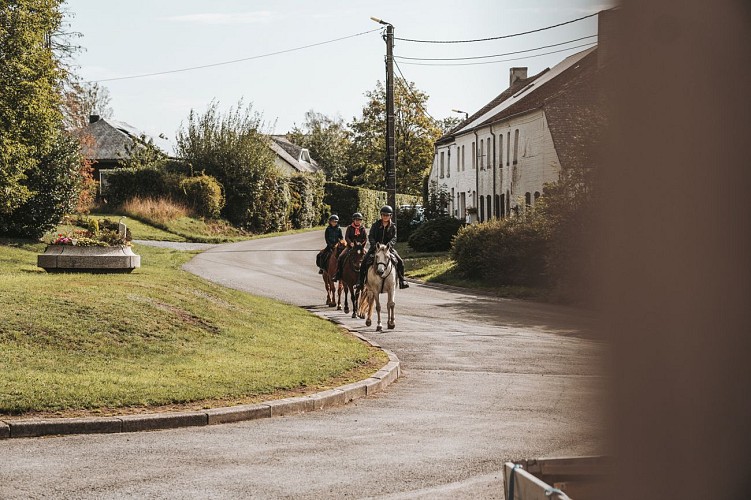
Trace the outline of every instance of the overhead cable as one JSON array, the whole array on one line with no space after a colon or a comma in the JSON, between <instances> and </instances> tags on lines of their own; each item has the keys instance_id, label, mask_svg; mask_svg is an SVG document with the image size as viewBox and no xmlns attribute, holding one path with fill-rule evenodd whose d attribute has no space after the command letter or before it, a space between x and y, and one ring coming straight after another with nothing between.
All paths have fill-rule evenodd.
<instances>
[{"instance_id":1,"label":"overhead cable","mask_svg":"<svg viewBox=\"0 0 751 500\"><path fill-rule=\"evenodd\" d=\"M103 82L141 78L189 71L231 64L278 55L332 43L360 36L378 31L380 31L380 27L372 30L362 32L338 38L289 49L243 58L215 63L171 70L142 74L89 81L86 83Z\"/></svg>"},{"instance_id":2,"label":"overhead cable","mask_svg":"<svg viewBox=\"0 0 751 500\"><path fill-rule=\"evenodd\" d=\"M548 48L555 47L583 40L595 37L597 37L597 34L583 37L554 44L523 50L498 54L479 56L448 58L425 58L401 56L393 56L396 58L406 60L435 61L449 61L468 60L492 58L524 53L531 52Z\"/></svg>"},{"instance_id":3,"label":"overhead cable","mask_svg":"<svg viewBox=\"0 0 751 500\"><path fill-rule=\"evenodd\" d=\"M595 46L598 42L592 42L590 43L584 44L548 52L530 55L522 57L512 58L490 61L463 63L431 63L409 62L403 62L403 64L408 65L431 66L460 66L479 65L492 64L513 61L523 60L567 51L579 48Z\"/></svg>"},{"instance_id":4,"label":"overhead cable","mask_svg":"<svg viewBox=\"0 0 751 500\"><path fill-rule=\"evenodd\" d=\"M422 105L420 101L417 97L413 92L409 84L403 74L397 62L394 60L394 65L397 69L401 77L402 84L405 88L412 98L414 103L418 106L423 113L429 117L435 122L438 122Z\"/></svg>"},{"instance_id":5,"label":"overhead cable","mask_svg":"<svg viewBox=\"0 0 751 500\"><path fill-rule=\"evenodd\" d=\"M486 38L465 40L428 40L414 39L395 37L396 40L408 42L421 43L446 44L471 43L476 42L481 42L502 39L520 36L543 31L566 25L596 16L600 13L595 11L595 13L565 22L528 31L517 33Z\"/></svg>"}]
</instances>

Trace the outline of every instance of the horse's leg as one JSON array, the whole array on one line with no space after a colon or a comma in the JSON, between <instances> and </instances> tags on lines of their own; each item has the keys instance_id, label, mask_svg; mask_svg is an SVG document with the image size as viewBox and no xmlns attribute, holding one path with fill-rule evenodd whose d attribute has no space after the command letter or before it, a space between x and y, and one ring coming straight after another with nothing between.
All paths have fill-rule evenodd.
<instances>
[{"instance_id":1,"label":"horse's leg","mask_svg":"<svg viewBox=\"0 0 751 500\"><path fill-rule=\"evenodd\" d=\"M395 318L394 313L395 303L394 299L396 284L394 281L393 287L389 289L388 293L387 314L388 319L387 322L387 329L395 329Z\"/></svg>"},{"instance_id":2,"label":"horse's leg","mask_svg":"<svg viewBox=\"0 0 751 500\"><path fill-rule=\"evenodd\" d=\"M382 331L381 310L380 298L380 294L376 294L376 304L377 318L377 322L376 331Z\"/></svg>"},{"instance_id":3,"label":"horse's leg","mask_svg":"<svg viewBox=\"0 0 751 500\"><path fill-rule=\"evenodd\" d=\"M349 285L345 284L344 287L344 312L345 314L349 313L348 295L349 293Z\"/></svg>"},{"instance_id":4,"label":"horse's leg","mask_svg":"<svg viewBox=\"0 0 751 500\"><path fill-rule=\"evenodd\" d=\"M343 285L341 281L341 280L336 284L335 285L337 293L336 309L338 310L342 310L341 300Z\"/></svg>"}]
</instances>

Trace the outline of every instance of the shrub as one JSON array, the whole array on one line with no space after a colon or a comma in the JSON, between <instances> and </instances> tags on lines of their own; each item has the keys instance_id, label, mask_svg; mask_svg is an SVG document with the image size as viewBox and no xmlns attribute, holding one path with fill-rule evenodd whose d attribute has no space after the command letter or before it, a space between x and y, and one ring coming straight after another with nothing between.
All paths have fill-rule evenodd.
<instances>
[{"instance_id":1,"label":"shrub","mask_svg":"<svg viewBox=\"0 0 751 500\"><path fill-rule=\"evenodd\" d=\"M322 219L328 215L324 210L328 205L323 205L324 191L324 184L325 178L322 172L314 175L304 174L296 174L289 178L290 204L290 211L289 218L292 227L297 229L311 227L320 223Z\"/></svg>"},{"instance_id":2,"label":"shrub","mask_svg":"<svg viewBox=\"0 0 751 500\"><path fill-rule=\"evenodd\" d=\"M452 257L456 262L456 271L461 275L471 278L477 278L500 285L518 285L535 286L547 283L546 260L548 249L548 236L544 219L531 215L527 217L492 221L463 228L456 236L452 250Z\"/></svg>"},{"instance_id":3,"label":"shrub","mask_svg":"<svg viewBox=\"0 0 751 500\"><path fill-rule=\"evenodd\" d=\"M203 174L198 176L185 178L180 181L179 186L184 196L184 199L188 207L197 215L213 219L218 218L225 202L221 186L215 178Z\"/></svg>"},{"instance_id":4,"label":"shrub","mask_svg":"<svg viewBox=\"0 0 751 500\"><path fill-rule=\"evenodd\" d=\"M462 226L462 222L452 217L442 217L424 222L410 237L408 241L409 246L416 251L427 252L445 251L450 249L452 240Z\"/></svg>"},{"instance_id":5,"label":"shrub","mask_svg":"<svg viewBox=\"0 0 751 500\"><path fill-rule=\"evenodd\" d=\"M396 217L398 229L397 235L399 241L408 241L412 233L423 224L424 218L415 205L403 205L396 208Z\"/></svg>"},{"instance_id":6,"label":"shrub","mask_svg":"<svg viewBox=\"0 0 751 500\"><path fill-rule=\"evenodd\" d=\"M120 168L108 171L106 176L107 186L103 194L110 205L118 206L135 197L160 199L165 198L180 198L182 194L179 186L184 177L180 174L168 172L162 169L150 167L146 168Z\"/></svg>"}]
</instances>

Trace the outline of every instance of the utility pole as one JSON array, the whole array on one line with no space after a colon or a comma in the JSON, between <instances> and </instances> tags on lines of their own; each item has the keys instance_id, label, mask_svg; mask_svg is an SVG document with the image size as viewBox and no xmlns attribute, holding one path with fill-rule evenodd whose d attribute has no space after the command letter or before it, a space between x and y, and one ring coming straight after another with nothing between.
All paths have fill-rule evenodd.
<instances>
[{"instance_id":1,"label":"utility pole","mask_svg":"<svg viewBox=\"0 0 751 500\"><path fill-rule=\"evenodd\" d=\"M381 24L386 26L386 33L384 39L386 43L386 133L386 161L385 170L387 201L389 205L391 205L395 212L392 219L396 220L396 174L395 169L396 165L395 152L395 122L394 99L393 59L394 29L393 25L382 20L372 17L371 19Z\"/></svg>"}]
</instances>

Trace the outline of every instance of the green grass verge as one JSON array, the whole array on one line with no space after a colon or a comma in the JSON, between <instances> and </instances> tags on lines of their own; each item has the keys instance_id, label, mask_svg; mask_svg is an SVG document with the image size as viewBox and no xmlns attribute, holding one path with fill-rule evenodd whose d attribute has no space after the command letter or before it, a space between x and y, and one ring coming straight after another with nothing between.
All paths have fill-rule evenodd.
<instances>
[{"instance_id":1,"label":"green grass verge","mask_svg":"<svg viewBox=\"0 0 751 500\"><path fill-rule=\"evenodd\" d=\"M466 278L457 273L455 267L455 262L451 259L450 252L439 252L423 253L414 251L404 242L399 242L396 248L405 263L405 273L408 277L431 283L437 283L464 288L479 290L499 297L527 299L546 301L548 297L548 291L544 289L519 286L496 285L480 280Z\"/></svg>"},{"instance_id":2,"label":"green grass verge","mask_svg":"<svg viewBox=\"0 0 751 500\"><path fill-rule=\"evenodd\" d=\"M45 246L18 240L0 240L0 367L0 415L30 414L36 412L74 415L76 411L180 404L192 402L210 406L212 401L243 402L289 395L283 391L318 390L339 382L366 377L387 361L382 352L369 348L334 325L297 308L214 285L179 269L194 253L137 246L143 267L130 274L48 274L36 267L36 256Z\"/></svg>"}]
</instances>

